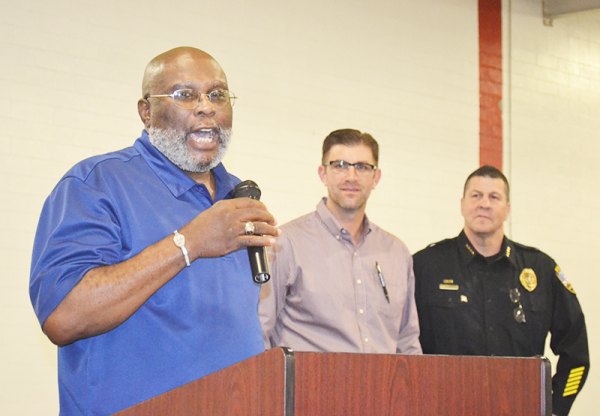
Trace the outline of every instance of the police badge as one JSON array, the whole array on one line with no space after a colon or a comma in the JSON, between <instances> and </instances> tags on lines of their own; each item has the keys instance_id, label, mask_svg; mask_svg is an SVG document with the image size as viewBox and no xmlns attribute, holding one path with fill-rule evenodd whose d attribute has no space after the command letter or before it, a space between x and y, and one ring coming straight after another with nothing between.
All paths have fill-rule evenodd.
<instances>
[{"instance_id":1,"label":"police badge","mask_svg":"<svg viewBox=\"0 0 600 416\"><path fill-rule=\"evenodd\" d=\"M537 285L537 277L533 269L529 268L524 268L520 274L519 279L522 285L527 291L531 292L536 289Z\"/></svg>"}]
</instances>

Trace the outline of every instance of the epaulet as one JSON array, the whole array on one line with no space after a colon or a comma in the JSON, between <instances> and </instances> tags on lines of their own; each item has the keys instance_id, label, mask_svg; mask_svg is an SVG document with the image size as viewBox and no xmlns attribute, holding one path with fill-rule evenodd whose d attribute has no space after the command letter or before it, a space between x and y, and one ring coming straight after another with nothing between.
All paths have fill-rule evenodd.
<instances>
[{"instance_id":1,"label":"epaulet","mask_svg":"<svg viewBox=\"0 0 600 416\"><path fill-rule=\"evenodd\" d=\"M443 253L452 248L451 242L456 239L449 238L442 240L432 243L428 245L424 248L414 254L415 258L418 258L423 256L427 258L432 255L435 256L443 255Z\"/></svg>"},{"instance_id":2,"label":"epaulet","mask_svg":"<svg viewBox=\"0 0 600 416\"><path fill-rule=\"evenodd\" d=\"M544 258L556 265L555 260L551 256L539 249L535 247L525 245L512 241L512 243L518 252L519 251L527 255L531 256L535 256L539 258Z\"/></svg>"},{"instance_id":3,"label":"epaulet","mask_svg":"<svg viewBox=\"0 0 600 416\"><path fill-rule=\"evenodd\" d=\"M517 248L520 250L536 252L541 252L541 250L535 247L529 246L519 243L512 241L512 242L516 248Z\"/></svg>"},{"instance_id":4,"label":"epaulet","mask_svg":"<svg viewBox=\"0 0 600 416\"><path fill-rule=\"evenodd\" d=\"M453 240L453 238L449 238L436 242L432 243L427 246L427 248L430 248L443 245Z\"/></svg>"}]
</instances>

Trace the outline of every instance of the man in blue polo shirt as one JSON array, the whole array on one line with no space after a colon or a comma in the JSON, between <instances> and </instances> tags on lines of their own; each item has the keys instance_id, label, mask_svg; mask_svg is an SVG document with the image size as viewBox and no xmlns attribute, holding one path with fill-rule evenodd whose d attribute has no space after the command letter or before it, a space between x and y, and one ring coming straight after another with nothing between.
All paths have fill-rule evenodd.
<instances>
[{"instance_id":1,"label":"man in blue polo shirt","mask_svg":"<svg viewBox=\"0 0 600 416\"><path fill-rule=\"evenodd\" d=\"M231 136L233 95L229 90L224 71L210 55L196 48L180 47L154 57L145 70L138 110L145 129L132 147L79 162L59 182L44 204L34 244L30 282L30 297L43 330L57 348L61 415L108 415L259 353L264 350L257 309L259 287L253 283L245 247L271 245L278 234L274 219L262 203L249 198L225 199L240 179L228 173L221 162Z\"/></svg>"}]
</instances>

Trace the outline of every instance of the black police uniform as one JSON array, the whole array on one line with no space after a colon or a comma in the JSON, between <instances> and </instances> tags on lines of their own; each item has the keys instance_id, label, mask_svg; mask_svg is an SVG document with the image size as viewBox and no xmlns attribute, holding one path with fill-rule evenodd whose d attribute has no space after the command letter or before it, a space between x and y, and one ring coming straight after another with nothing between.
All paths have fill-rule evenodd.
<instances>
[{"instance_id":1,"label":"black police uniform","mask_svg":"<svg viewBox=\"0 0 600 416\"><path fill-rule=\"evenodd\" d=\"M420 339L424 354L526 356L543 355L547 333L551 333L551 349L559 358L557 369L552 381L554 415L567 415L577 394L581 389L589 372L589 355L585 320L574 290L553 260L541 251L513 242L505 237L499 255L485 258L478 253L462 231L458 237L432 244L414 255L415 293L421 332Z\"/></svg>"}]
</instances>

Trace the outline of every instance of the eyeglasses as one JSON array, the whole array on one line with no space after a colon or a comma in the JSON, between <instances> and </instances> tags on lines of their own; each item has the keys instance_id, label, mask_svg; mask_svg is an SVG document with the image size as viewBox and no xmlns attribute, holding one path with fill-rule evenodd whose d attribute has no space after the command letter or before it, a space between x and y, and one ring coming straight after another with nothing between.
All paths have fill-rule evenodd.
<instances>
[{"instance_id":1,"label":"eyeglasses","mask_svg":"<svg viewBox=\"0 0 600 416\"><path fill-rule=\"evenodd\" d=\"M348 172L350 167L354 167L356 173L365 175L374 171L377 169L377 166L364 162L360 162L352 163L342 160L336 160L328 162L328 165L332 168L334 172L340 173L344 172ZM327 167L327 164L323 165Z\"/></svg>"},{"instance_id":2,"label":"eyeglasses","mask_svg":"<svg viewBox=\"0 0 600 416\"><path fill-rule=\"evenodd\" d=\"M509 291L509 295L510 299L513 304L518 304L513 311L513 315L516 322L521 323L526 323L526 319L525 312L520 301L520 292L518 288L514 288Z\"/></svg>"},{"instance_id":3,"label":"eyeglasses","mask_svg":"<svg viewBox=\"0 0 600 416\"><path fill-rule=\"evenodd\" d=\"M187 89L179 89L170 94L165 94L149 95L145 98L171 98L174 103L181 108L190 110L195 109L203 97L206 97L210 103L217 107L223 107L228 104L233 106L236 98L235 94L227 90L221 89L216 89L204 94L198 90L185 88Z\"/></svg>"}]
</instances>

